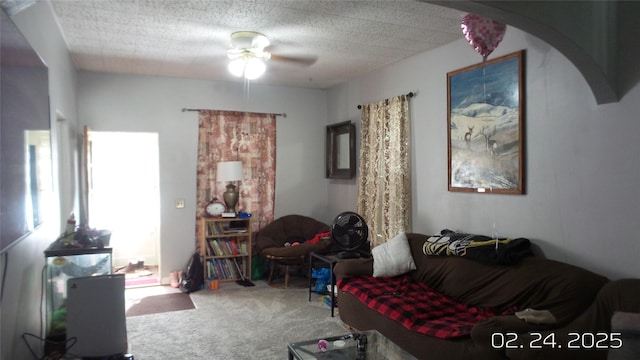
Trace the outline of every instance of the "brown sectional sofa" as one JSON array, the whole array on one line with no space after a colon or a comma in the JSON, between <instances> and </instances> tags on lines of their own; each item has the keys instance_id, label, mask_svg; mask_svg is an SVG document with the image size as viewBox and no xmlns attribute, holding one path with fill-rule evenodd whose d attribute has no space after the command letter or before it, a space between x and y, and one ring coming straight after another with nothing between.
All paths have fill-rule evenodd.
<instances>
[{"instance_id":1,"label":"brown sectional sofa","mask_svg":"<svg viewBox=\"0 0 640 360\"><path fill-rule=\"evenodd\" d=\"M408 273L412 280L423 282L436 292L471 305L499 309L519 309L549 310L554 319L551 323L536 324L530 319L526 321L514 315L497 315L479 322L472 327L470 335L446 339L437 338L409 330L399 323L366 306L353 294L340 289L338 295L339 313L342 321L354 330L377 330L419 359L431 360L480 359L607 359L607 350L589 344L590 338L600 332L606 337L611 335L611 318L615 310L640 313L640 279L610 281L604 277L584 269L561 262L530 256L513 265L492 265L457 256L424 256L422 247L428 236L420 234L407 233L408 240L417 269ZM334 268L334 273L341 284L355 277L369 276L373 274L373 258L341 260ZM578 345L579 349L567 349L569 341L576 337L581 337L571 345ZM541 349L530 349L530 345L540 345ZM580 345L585 336L586 345Z\"/></svg>"}]
</instances>

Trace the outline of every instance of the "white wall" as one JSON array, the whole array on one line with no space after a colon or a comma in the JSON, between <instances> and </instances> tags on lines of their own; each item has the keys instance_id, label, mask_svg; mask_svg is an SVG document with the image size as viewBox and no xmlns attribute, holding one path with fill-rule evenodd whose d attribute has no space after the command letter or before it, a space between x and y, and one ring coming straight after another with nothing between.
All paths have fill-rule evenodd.
<instances>
[{"instance_id":1,"label":"white wall","mask_svg":"<svg viewBox=\"0 0 640 360\"><path fill-rule=\"evenodd\" d=\"M181 108L195 108L280 113L286 113L287 117L277 117L277 158L275 216L297 213L329 221L326 208L327 188L324 176L324 135L327 116L326 91L307 89L263 86L251 84L248 92L242 83L218 82L184 79L80 72L78 84L79 121L96 131L158 132L159 136L160 158L161 228L161 271L166 283L169 271L183 268L195 247L195 214L202 209L195 209L198 124L198 112L182 112ZM187 201L184 209L175 209L175 198L183 198Z\"/></svg>"},{"instance_id":2,"label":"white wall","mask_svg":"<svg viewBox=\"0 0 640 360\"><path fill-rule=\"evenodd\" d=\"M40 336L41 325L40 308L42 294L42 270L45 263L43 251L60 233L64 219L76 206L76 188L74 164L73 158L76 154L76 132L75 72L62 37L52 16L52 10L49 3L41 1L12 17L23 34L48 66L52 131L52 148L54 167L54 185L59 195L60 208L52 209L54 219L59 217L60 221L47 223L7 251L0 260L0 268L1 276L4 280L1 313L1 336L0 359L29 359L33 357L20 336L25 333ZM38 354L42 344L30 337L30 344ZM63 114L66 119L63 124L56 121L56 112ZM58 143L61 138L63 143Z\"/></svg>"},{"instance_id":3,"label":"white wall","mask_svg":"<svg viewBox=\"0 0 640 360\"><path fill-rule=\"evenodd\" d=\"M640 123L638 119L640 87L637 83L619 103L598 106L587 84L573 64L543 41L510 26L502 43L490 59L526 48L526 195L495 195L447 192L447 122L446 73L482 61L462 37L456 42L397 63L380 71L332 89L329 94L329 120L359 119L360 113L355 106L416 90L418 94L411 102L413 215L413 231L431 234L446 228L491 235L494 224L499 236L529 238L549 257L581 266L613 278L640 277L640 242L635 230L640 219L640 141ZM354 207L358 185L330 183L329 190L331 206Z\"/></svg>"}]
</instances>

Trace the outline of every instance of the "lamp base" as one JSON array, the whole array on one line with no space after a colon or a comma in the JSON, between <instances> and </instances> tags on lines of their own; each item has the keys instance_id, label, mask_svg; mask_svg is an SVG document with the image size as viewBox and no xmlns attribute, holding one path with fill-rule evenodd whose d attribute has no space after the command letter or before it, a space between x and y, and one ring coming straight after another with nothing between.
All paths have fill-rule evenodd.
<instances>
[{"instance_id":1,"label":"lamp base","mask_svg":"<svg viewBox=\"0 0 640 360\"><path fill-rule=\"evenodd\" d=\"M226 187L227 190L223 193L223 197L225 204L227 207L227 212L230 213L234 213L235 215L235 209L237 205L239 196L239 194L235 186L231 183L229 183Z\"/></svg>"}]
</instances>

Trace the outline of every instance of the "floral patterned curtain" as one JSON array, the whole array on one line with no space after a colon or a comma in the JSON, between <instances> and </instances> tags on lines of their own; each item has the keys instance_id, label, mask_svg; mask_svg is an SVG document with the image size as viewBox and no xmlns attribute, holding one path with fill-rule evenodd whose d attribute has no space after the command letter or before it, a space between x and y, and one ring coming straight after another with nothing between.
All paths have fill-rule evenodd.
<instances>
[{"instance_id":1,"label":"floral patterned curtain","mask_svg":"<svg viewBox=\"0 0 640 360\"><path fill-rule=\"evenodd\" d=\"M410 170L409 131L410 126L409 115L409 98L405 94L375 103L363 106L361 121L361 139L359 169L358 211L365 219L369 227L369 238L373 247L381 244L394 237L401 232L410 231L411 223L411 181Z\"/></svg>"},{"instance_id":2,"label":"floral patterned curtain","mask_svg":"<svg viewBox=\"0 0 640 360\"><path fill-rule=\"evenodd\" d=\"M237 184L239 194L238 209L252 214L252 230L256 231L262 226L273 221L274 215L275 184L276 135L275 114L270 114L207 110L200 110L199 116L198 158L197 163L197 218L202 217L204 207L214 198L222 199L226 183L216 181L216 171L217 163L223 161L242 161L244 179Z\"/></svg>"}]
</instances>

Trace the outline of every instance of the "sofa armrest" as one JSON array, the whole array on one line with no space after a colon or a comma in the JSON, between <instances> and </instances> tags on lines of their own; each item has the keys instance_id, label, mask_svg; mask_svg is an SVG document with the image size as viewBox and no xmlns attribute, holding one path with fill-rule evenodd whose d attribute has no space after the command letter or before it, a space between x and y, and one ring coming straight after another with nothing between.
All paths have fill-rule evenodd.
<instances>
[{"instance_id":1,"label":"sofa armrest","mask_svg":"<svg viewBox=\"0 0 640 360\"><path fill-rule=\"evenodd\" d=\"M347 259L339 260L335 266L333 272L337 279L356 276L372 276L373 272L373 258L360 258L356 259Z\"/></svg>"}]
</instances>

